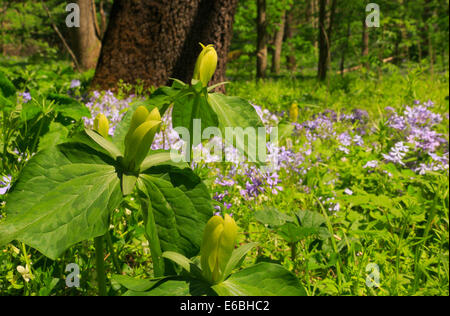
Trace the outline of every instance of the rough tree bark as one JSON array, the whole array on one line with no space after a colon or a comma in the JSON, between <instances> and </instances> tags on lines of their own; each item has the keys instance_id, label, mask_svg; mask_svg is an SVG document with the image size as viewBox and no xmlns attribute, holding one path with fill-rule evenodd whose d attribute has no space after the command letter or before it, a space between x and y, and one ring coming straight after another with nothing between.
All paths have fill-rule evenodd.
<instances>
[{"instance_id":1,"label":"rough tree bark","mask_svg":"<svg viewBox=\"0 0 450 316\"><path fill-rule=\"evenodd\" d=\"M266 74L268 49L267 48L267 25L266 4L266 0L257 0L257 61L257 78L264 78Z\"/></svg>"},{"instance_id":2,"label":"rough tree bark","mask_svg":"<svg viewBox=\"0 0 450 316\"><path fill-rule=\"evenodd\" d=\"M70 29L71 34L71 46L74 53L80 66L81 70L85 70L95 68L97 63L101 48L101 41L97 35L95 9L94 11L95 5L94 0L77 0L76 2L80 9L80 28L75 27Z\"/></svg>"},{"instance_id":3,"label":"rough tree bark","mask_svg":"<svg viewBox=\"0 0 450 316\"><path fill-rule=\"evenodd\" d=\"M274 40L274 53L272 57L272 72L278 75L280 74L281 58L283 39L284 35L285 25L286 16L285 11L283 11L281 16L281 20L278 24L277 26L278 28L275 33Z\"/></svg>"},{"instance_id":4,"label":"rough tree bark","mask_svg":"<svg viewBox=\"0 0 450 316\"><path fill-rule=\"evenodd\" d=\"M217 70L211 83L225 81L225 70L227 58L227 54L231 39L233 21L237 0L136 0L132 1L122 0L115 0L111 12L109 24L103 40L102 50L92 84L93 88L107 89L116 87L117 83L121 78L124 82L134 84L140 79L146 87L153 86L157 87L168 83L170 78L176 78L190 83L195 65L196 59L201 49L199 42L205 44L213 44L218 53L219 60Z\"/></svg>"}]
</instances>

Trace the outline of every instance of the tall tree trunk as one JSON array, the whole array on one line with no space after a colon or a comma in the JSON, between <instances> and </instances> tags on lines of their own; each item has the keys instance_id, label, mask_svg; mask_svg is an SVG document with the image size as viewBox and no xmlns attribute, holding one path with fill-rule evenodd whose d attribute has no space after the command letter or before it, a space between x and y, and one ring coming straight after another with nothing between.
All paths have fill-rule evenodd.
<instances>
[{"instance_id":1,"label":"tall tree trunk","mask_svg":"<svg viewBox=\"0 0 450 316\"><path fill-rule=\"evenodd\" d=\"M72 49L82 70L85 70L95 68L97 63L101 48L101 41L97 35L96 24L96 18L94 9L95 5L94 0L76 0L77 3L80 9L80 27L75 27L70 29L72 41Z\"/></svg>"},{"instance_id":2,"label":"tall tree trunk","mask_svg":"<svg viewBox=\"0 0 450 316\"><path fill-rule=\"evenodd\" d=\"M362 25L362 30L363 28L362 35L362 40L361 45L362 43L361 49L361 53L362 57L365 57L369 55L369 31L366 22L365 18L363 18Z\"/></svg>"},{"instance_id":3,"label":"tall tree trunk","mask_svg":"<svg viewBox=\"0 0 450 316\"><path fill-rule=\"evenodd\" d=\"M320 17L317 17L318 11L319 11L318 6L318 1L320 0L311 0L311 13L312 19L311 17L312 28L315 30L319 29L319 23ZM316 38L314 41L314 47L317 49L319 46L319 42L316 36Z\"/></svg>"},{"instance_id":4,"label":"tall tree trunk","mask_svg":"<svg viewBox=\"0 0 450 316\"><path fill-rule=\"evenodd\" d=\"M147 86L159 86L167 84L170 78L177 78L186 82L190 82L198 55L201 49L198 43L209 44L214 44L219 59L217 69L211 83L225 81L225 71L228 49L231 41L233 21L237 0L137 0L133 1L121 0L115 0L111 11L109 24L104 37L102 50L93 81L92 87L105 89L115 87L120 79L128 83L134 83L139 79Z\"/></svg>"},{"instance_id":5,"label":"tall tree trunk","mask_svg":"<svg viewBox=\"0 0 450 316\"><path fill-rule=\"evenodd\" d=\"M268 49L267 48L267 27L266 4L266 0L257 0L257 78L263 78L266 76L267 62Z\"/></svg>"},{"instance_id":6,"label":"tall tree trunk","mask_svg":"<svg viewBox=\"0 0 450 316\"><path fill-rule=\"evenodd\" d=\"M331 46L331 38L333 26L334 18L336 10L337 0L332 0L331 8L329 18L329 22L328 29L325 24L327 15L326 14L327 0L320 0L319 5L320 6L319 11L319 53L318 74L318 78L322 81L326 79L327 71L331 61L331 56L330 52Z\"/></svg>"},{"instance_id":7,"label":"tall tree trunk","mask_svg":"<svg viewBox=\"0 0 450 316\"><path fill-rule=\"evenodd\" d=\"M292 7L290 11L286 13L285 22L285 39L288 43L288 47L289 51L288 53L287 60L288 69L292 72L296 70L297 65L296 64L296 58L294 52L294 47L291 41L294 35L294 15Z\"/></svg>"},{"instance_id":8,"label":"tall tree trunk","mask_svg":"<svg viewBox=\"0 0 450 316\"><path fill-rule=\"evenodd\" d=\"M319 31L318 29L319 36L318 38L319 52L318 77L320 81L325 80L326 76L327 67L328 53L328 46L327 41L328 41L327 37L325 24L326 14L326 8L327 0L320 0L319 5Z\"/></svg>"},{"instance_id":9,"label":"tall tree trunk","mask_svg":"<svg viewBox=\"0 0 450 316\"><path fill-rule=\"evenodd\" d=\"M280 73L281 57L283 40L284 36L285 25L286 15L285 11L283 11L281 16L281 20L279 24L278 22L277 28L278 28L276 32L275 31L274 43L275 49L274 47L274 52L272 60L272 72L279 76Z\"/></svg>"},{"instance_id":10,"label":"tall tree trunk","mask_svg":"<svg viewBox=\"0 0 450 316\"><path fill-rule=\"evenodd\" d=\"M351 34L351 20L352 19L348 18L347 27L347 31L345 43L344 43L341 54L340 69L341 76L345 75L344 74L345 64L345 60L349 45L350 38Z\"/></svg>"}]
</instances>

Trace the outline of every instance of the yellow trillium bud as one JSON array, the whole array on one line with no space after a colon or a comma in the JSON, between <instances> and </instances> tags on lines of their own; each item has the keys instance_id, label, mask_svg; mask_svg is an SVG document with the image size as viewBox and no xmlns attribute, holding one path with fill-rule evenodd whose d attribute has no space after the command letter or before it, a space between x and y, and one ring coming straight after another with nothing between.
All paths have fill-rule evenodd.
<instances>
[{"instance_id":1,"label":"yellow trillium bud","mask_svg":"<svg viewBox=\"0 0 450 316\"><path fill-rule=\"evenodd\" d=\"M237 236L238 227L234 221L227 213L223 219L221 216L213 216L208 222L205 227L201 249L201 265L205 278L214 284L220 281L222 275L234 249Z\"/></svg>"},{"instance_id":2,"label":"yellow trillium bud","mask_svg":"<svg viewBox=\"0 0 450 316\"><path fill-rule=\"evenodd\" d=\"M205 46L200 43L203 49L199 55L195 66L193 78L202 82L203 86L207 86L215 72L217 67L218 57L217 53L212 44Z\"/></svg>"},{"instance_id":3,"label":"yellow trillium bud","mask_svg":"<svg viewBox=\"0 0 450 316\"><path fill-rule=\"evenodd\" d=\"M161 117L157 108L153 109L150 114L148 112L144 107L145 111L139 108L138 108L133 116L129 131L125 140L125 156L124 154L125 165L132 170L137 170L147 155L156 133L161 123ZM132 131L133 126L133 119L134 123L144 121ZM147 113L146 117L142 116ZM135 113L138 111L139 109L139 113Z\"/></svg>"},{"instance_id":4,"label":"yellow trillium bud","mask_svg":"<svg viewBox=\"0 0 450 316\"><path fill-rule=\"evenodd\" d=\"M143 106L139 106L135 111L133 114L128 132L125 138L125 147L128 147L130 139L137 127L138 127L143 123L145 122L149 114L148 110Z\"/></svg>"},{"instance_id":5,"label":"yellow trillium bud","mask_svg":"<svg viewBox=\"0 0 450 316\"><path fill-rule=\"evenodd\" d=\"M291 122L297 122L298 118L298 112L299 114L298 105L297 103L293 103L290 108L289 114Z\"/></svg>"},{"instance_id":6,"label":"yellow trillium bud","mask_svg":"<svg viewBox=\"0 0 450 316\"><path fill-rule=\"evenodd\" d=\"M109 130L109 124L108 120L104 114L100 113L101 114L98 114L94 120L94 130L99 133L99 134L105 138L108 136Z\"/></svg>"}]
</instances>

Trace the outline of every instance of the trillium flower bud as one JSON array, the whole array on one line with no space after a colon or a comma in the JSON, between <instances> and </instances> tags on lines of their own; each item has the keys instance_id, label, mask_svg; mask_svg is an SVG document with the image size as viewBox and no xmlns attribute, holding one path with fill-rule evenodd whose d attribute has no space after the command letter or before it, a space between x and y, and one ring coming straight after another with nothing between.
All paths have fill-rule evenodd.
<instances>
[{"instance_id":1,"label":"trillium flower bud","mask_svg":"<svg viewBox=\"0 0 450 316\"><path fill-rule=\"evenodd\" d=\"M293 103L290 108L289 114L291 122L297 122L298 118L298 105L297 103Z\"/></svg>"},{"instance_id":2,"label":"trillium flower bud","mask_svg":"<svg viewBox=\"0 0 450 316\"><path fill-rule=\"evenodd\" d=\"M213 284L219 282L224 272L226 266L231 256L234 249L237 236L237 232L238 228L234 220L227 214L223 218L217 215L213 216L208 222L205 227L201 249L201 265L204 276L207 280Z\"/></svg>"},{"instance_id":3,"label":"trillium flower bud","mask_svg":"<svg viewBox=\"0 0 450 316\"><path fill-rule=\"evenodd\" d=\"M137 170L147 155L156 133L161 123L161 117L157 108L153 109L149 115L148 111L143 107L139 107L134 114L132 120L125 142L125 149L124 162L128 169L133 171ZM138 123L142 123L136 127L134 125Z\"/></svg>"},{"instance_id":4,"label":"trillium flower bud","mask_svg":"<svg viewBox=\"0 0 450 316\"><path fill-rule=\"evenodd\" d=\"M130 138L138 126L145 122L149 114L148 110L143 106L139 106L135 111L132 117L129 129L127 134L125 138L125 147L128 147Z\"/></svg>"},{"instance_id":5,"label":"trillium flower bud","mask_svg":"<svg viewBox=\"0 0 450 316\"><path fill-rule=\"evenodd\" d=\"M94 130L99 133L99 134L105 138L108 136L109 130L109 124L108 120L104 114L100 113L101 114L98 114L94 120Z\"/></svg>"},{"instance_id":6,"label":"trillium flower bud","mask_svg":"<svg viewBox=\"0 0 450 316\"><path fill-rule=\"evenodd\" d=\"M217 66L218 58L217 53L212 44L205 46L200 43L203 49L199 55L195 67L194 72L193 79L201 81L204 87L206 87L214 74L216 70Z\"/></svg>"}]
</instances>

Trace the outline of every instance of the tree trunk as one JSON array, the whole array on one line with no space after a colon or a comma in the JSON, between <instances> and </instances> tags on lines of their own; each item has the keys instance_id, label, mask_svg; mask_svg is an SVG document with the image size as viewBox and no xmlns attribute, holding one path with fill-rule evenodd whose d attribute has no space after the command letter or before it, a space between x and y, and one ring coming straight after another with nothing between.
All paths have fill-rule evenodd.
<instances>
[{"instance_id":1,"label":"tree trunk","mask_svg":"<svg viewBox=\"0 0 450 316\"><path fill-rule=\"evenodd\" d=\"M312 23L312 27L314 30L319 29L319 17L317 17L318 9L318 0L311 0L311 11L312 17L311 21ZM314 47L317 49L319 45L318 43L317 36L316 39L314 41Z\"/></svg>"},{"instance_id":2,"label":"tree trunk","mask_svg":"<svg viewBox=\"0 0 450 316\"><path fill-rule=\"evenodd\" d=\"M344 74L345 66L345 60L349 45L350 38L351 34L351 20L352 19L348 18L347 27L347 31L345 43L344 43L341 54L340 69L341 76L345 75Z\"/></svg>"},{"instance_id":3,"label":"tree trunk","mask_svg":"<svg viewBox=\"0 0 450 316\"><path fill-rule=\"evenodd\" d=\"M213 44L218 54L218 67L210 84L225 81L225 70L227 59L227 54L231 39L233 21L237 0L137 0L133 1L115 0L111 11L109 24L103 40L103 47L91 87L105 89L114 88L120 79L127 83L135 84L137 80L141 80L146 87L153 86L157 87L168 83L170 78L176 78L190 83L198 54L202 51L199 42L206 44Z\"/></svg>"},{"instance_id":4,"label":"tree trunk","mask_svg":"<svg viewBox=\"0 0 450 316\"><path fill-rule=\"evenodd\" d=\"M267 28L266 5L266 0L257 0L257 78L263 78L266 76L267 62L268 49L267 48Z\"/></svg>"},{"instance_id":5,"label":"tree trunk","mask_svg":"<svg viewBox=\"0 0 450 316\"><path fill-rule=\"evenodd\" d=\"M272 72L279 76L280 72L281 56L282 51L282 47L284 35L285 26L286 14L284 10L282 13L280 24L279 22L277 26L278 28L276 32L275 31L274 44L275 47L272 62Z\"/></svg>"},{"instance_id":6,"label":"tree trunk","mask_svg":"<svg viewBox=\"0 0 450 316\"><path fill-rule=\"evenodd\" d=\"M331 38L334 19L335 14L336 10L337 0L332 0L331 8L329 18L329 24L327 29L325 23L327 17L326 12L327 0L320 0L319 5L319 53L318 74L318 78L322 81L326 79L327 71L331 61L331 56L330 52L331 44Z\"/></svg>"},{"instance_id":7,"label":"tree trunk","mask_svg":"<svg viewBox=\"0 0 450 316\"><path fill-rule=\"evenodd\" d=\"M292 7L290 11L286 13L285 22L285 39L288 43L289 52L287 57L287 61L288 69L292 72L296 70L297 65L296 64L296 60L294 52L294 47L291 41L294 35L294 25L293 27L294 21L293 10Z\"/></svg>"},{"instance_id":8,"label":"tree trunk","mask_svg":"<svg viewBox=\"0 0 450 316\"><path fill-rule=\"evenodd\" d=\"M326 76L328 55L328 49L327 40L328 42L325 25L326 13L326 6L327 0L320 0L319 7L319 31L318 29L319 36L318 38L319 52L318 77L320 81L325 80Z\"/></svg>"},{"instance_id":9,"label":"tree trunk","mask_svg":"<svg viewBox=\"0 0 450 316\"><path fill-rule=\"evenodd\" d=\"M361 53L362 57L368 56L369 54L369 33L365 18L364 17L362 24L363 28L362 37L362 46Z\"/></svg>"},{"instance_id":10,"label":"tree trunk","mask_svg":"<svg viewBox=\"0 0 450 316\"><path fill-rule=\"evenodd\" d=\"M101 48L101 42L96 33L96 17L94 14L93 6L96 5L92 2L95 0L76 0L77 3L80 9L80 27L74 27L70 29L72 42L71 43L72 49L82 70L88 70L96 67Z\"/></svg>"}]
</instances>

